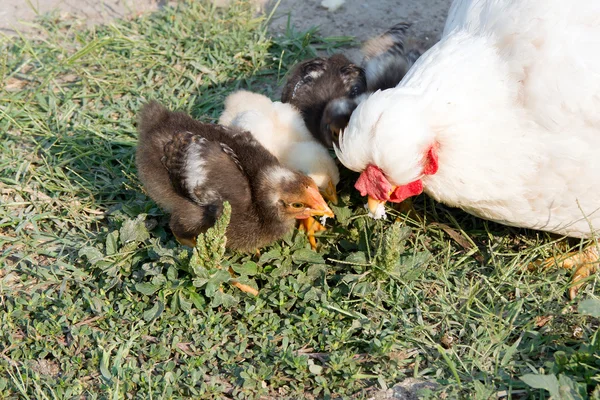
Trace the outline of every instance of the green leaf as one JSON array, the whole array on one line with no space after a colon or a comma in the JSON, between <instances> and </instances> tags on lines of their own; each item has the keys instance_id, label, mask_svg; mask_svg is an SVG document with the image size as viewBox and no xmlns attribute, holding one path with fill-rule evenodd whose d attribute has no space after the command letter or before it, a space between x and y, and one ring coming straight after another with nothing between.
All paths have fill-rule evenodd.
<instances>
[{"instance_id":1,"label":"green leaf","mask_svg":"<svg viewBox=\"0 0 600 400\"><path fill-rule=\"evenodd\" d=\"M145 225L146 214L140 214L133 220L126 220L120 230L120 238L121 244L124 244L132 242L142 242L150 238L149 233Z\"/></svg>"},{"instance_id":2,"label":"green leaf","mask_svg":"<svg viewBox=\"0 0 600 400\"><path fill-rule=\"evenodd\" d=\"M372 283L370 282L359 282L353 286L352 291L355 295L365 296L368 293L372 293L375 289Z\"/></svg>"},{"instance_id":3,"label":"green leaf","mask_svg":"<svg viewBox=\"0 0 600 400\"><path fill-rule=\"evenodd\" d=\"M346 262L353 263L361 265L368 264L367 258L365 253L361 251L357 252L355 252L350 254L345 260Z\"/></svg>"},{"instance_id":4,"label":"green leaf","mask_svg":"<svg viewBox=\"0 0 600 400\"><path fill-rule=\"evenodd\" d=\"M107 255L113 255L117 253L118 251L118 244L119 232L118 230L114 230L108 234L105 242L106 250Z\"/></svg>"},{"instance_id":5,"label":"green leaf","mask_svg":"<svg viewBox=\"0 0 600 400\"><path fill-rule=\"evenodd\" d=\"M352 210L348 207L346 206L340 207L332 205L331 204L331 208L335 215L336 220L342 224L344 224L351 218L353 214Z\"/></svg>"},{"instance_id":6,"label":"green leaf","mask_svg":"<svg viewBox=\"0 0 600 400\"><path fill-rule=\"evenodd\" d=\"M155 293L160 287L149 283L139 283L135 285L136 290L141 293L145 295L149 296Z\"/></svg>"},{"instance_id":7,"label":"green leaf","mask_svg":"<svg viewBox=\"0 0 600 400\"><path fill-rule=\"evenodd\" d=\"M230 308L238 304L238 300L231 295L220 291L216 291L213 296L210 305L214 308L219 307L217 306L222 306L226 308Z\"/></svg>"},{"instance_id":8,"label":"green leaf","mask_svg":"<svg viewBox=\"0 0 600 400\"><path fill-rule=\"evenodd\" d=\"M422 266L418 266L420 267L415 267L407 269L405 268L397 268L393 273L399 274L404 282L410 282L415 281L421 277L426 270L426 268Z\"/></svg>"},{"instance_id":9,"label":"green leaf","mask_svg":"<svg viewBox=\"0 0 600 400\"><path fill-rule=\"evenodd\" d=\"M109 369L110 355L110 351L104 350L103 348L102 352L102 356L100 362L100 372L103 377L108 380L112 379L112 375Z\"/></svg>"},{"instance_id":10,"label":"green leaf","mask_svg":"<svg viewBox=\"0 0 600 400\"><path fill-rule=\"evenodd\" d=\"M209 297L214 296L218 292L218 290L223 283L228 281L231 277L228 271L219 270L214 273L207 283L205 290L205 294Z\"/></svg>"},{"instance_id":11,"label":"green leaf","mask_svg":"<svg viewBox=\"0 0 600 400\"><path fill-rule=\"evenodd\" d=\"M326 265L320 264L314 264L309 267L306 272L307 283L312 283L318 281L316 280L323 281L327 273L327 270Z\"/></svg>"},{"instance_id":12,"label":"green leaf","mask_svg":"<svg viewBox=\"0 0 600 400\"><path fill-rule=\"evenodd\" d=\"M312 287L306 293L303 298L305 302L318 300L319 296L318 297L319 293L316 288Z\"/></svg>"},{"instance_id":13,"label":"green leaf","mask_svg":"<svg viewBox=\"0 0 600 400\"><path fill-rule=\"evenodd\" d=\"M169 266L167 270L166 277L169 281L173 281L177 280L178 275L177 274L177 269L173 266Z\"/></svg>"},{"instance_id":14,"label":"green leaf","mask_svg":"<svg viewBox=\"0 0 600 400\"><path fill-rule=\"evenodd\" d=\"M544 389L551 393L550 395L557 398L560 398L559 389L559 382L555 375L527 374L520 377L522 381L531 387L537 389Z\"/></svg>"},{"instance_id":15,"label":"green leaf","mask_svg":"<svg viewBox=\"0 0 600 400\"><path fill-rule=\"evenodd\" d=\"M202 280L208 280L210 277L210 273L204 266L198 265L193 269L193 275L195 279Z\"/></svg>"},{"instance_id":16,"label":"green leaf","mask_svg":"<svg viewBox=\"0 0 600 400\"><path fill-rule=\"evenodd\" d=\"M193 303L192 301L188 300L182 291L179 291L178 295L179 299L179 302L180 306L183 311L188 311L192 309Z\"/></svg>"},{"instance_id":17,"label":"green leaf","mask_svg":"<svg viewBox=\"0 0 600 400\"><path fill-rule=\"evenodd\" d=\"M194 287L201 288L205 286L208 283L209 279L207 278L196 278L194 279L193 279L192 283Z\"/></svg>"},{"instance_id":18,"label":"green leaf","mask_svg":"<svg viewBox=\"0 0 600 400\"><path fill-rule=\"evenodd\" d=\"M164 306L163 302L159 300L154 305L151 309L147 310L143 313L143 319L147 322L149 322L157 318L161 315L164 310Z\"/></svg>"},{"instance_id":19,"label":"green leaf","mask_svg":"<svg viewBox=\"0 0 600 400\"><path fill-rule=\"evenodd\" d=\"M242 265L236 264L235 264L231 266L233 270L237 273L241 275L245 275L252 276L257 274L258 272L258 266L255 262L249 261L248 261Z\"/></svg>"},{"instance_id":20,"label":"green leaf","mask_svg":"<svg viewBox=\"0 0 600 400\"><path fill-rule=\"evenodd\" d=\"M505 366L509 365L509 364L512 359L512 358L517 351L517 349L520 343L520 340L517 340L514 344L507 348L504 354L500 363L500 365Z\"/></svg>"},{"instance_id":21,"label":"green leaf","mask_svg":"<svg viewBox=\"0 0 600 400\"><path fill-rule=\"evenodd\" d=\"M417 280L427 269L427 264L431 259L431 253L424 251L414 254L400 256L400 262L392 272L392 273L401 277L404 281L408 282Z\"/></svg>"},{"instance_id":22,"label":"green leaf","mask_svg":"<svg viewBox=\"0 0 600 400\"><path fill-rule=\"evenodd\" d=\"M153 285L161 287L164 286L167 282L167 281L166 277L162 274L158 274L153 277L152 276L151 282Z\"/></svg>"},{"instance_id":23,"label":"green leaf","mask_svg":"<svg viewBox=\"0 0 600 400\"><path fill-rule=\"evenodd\" d=\"M177 294L172 296L171 295L171 300L169 306L171 310L171 312L176 313L181 309L179 300L179 296Z\"/></svg>"},{"instance_id":24,"label":"green leaf","mask_svg":"<svg viewBox=\"0 0 600 400\"><path fill-rule=\"evenodd\" d=\"M589 315L596 318L600 318L600 300L596 299L586 299L579 304L578 308L578 312L581 314Z\"/></svg>"},{"instance_id":25,"label":"green leaf","mask_svg":"<svg viewBox=\"0 0 600 400\"><path fill-rule=\"evenodd\" d=\"M281 258L281 253L278 249L273 249L261 255L259 260L259 264L263 264L267 262Z\"/></svg>"},{"instance_id":26,"label":"green leaf","mask_svg":"<svg viewBox=\"0 0 600 400\"><path fill-rule=\"evenodd\" d=\"M201 309L206 305L206 301L204 297L197 293L192 291L189 291L188 293L191 301L197 309Z\"/></svg>"},{"instance_id":27,"label":"green leaf","mask_svg":"<svg viewBox=\"0 0 600 400\"><path fill-rule=\"evenodd\" d=\"M98 249L94 247L90 246L86 246L82 248L81 248L78 253L79 257L86 257L88 261L92 266L103 259L103 255L101 251Z\"/></svg>"},{"instance_id":28,"label":"green leaf","mask_svg":"<svg viewBox=\"0 0 600 400\"><path fill-rule=\"evenodd\" d=\"M325 260L317 253L311 250L305 249L301 249L294 252L292 256L292 259L295 264L309 263L316 264L325 264Z\"/></svg>"},{"instance_id":29,"label":"green leaf","mask_svg":"<svg viewBox=\"0 0 600 400\"><path fill-rule=\"evenodd\" d=\"M348 285L354 283L358 281L364 277L364 275L360 274L347 274L342 277L341 282L342 282Z\"/></svg>"},{"instance_id":30,"label":"green leaf","mask_svg":"<svg viewBox=\"0 0 600 400\"><path fill-rule=\"evenodd\" d=\"M402 268L410 269L426 265L431 259L431 254L427 251L423 251L417 253L413 255L401 256Z\"/></svg>"},{"instance_id":31,"label":"green leaf","mask_svg":"<svg viewBox=\"0 0 600 400\"><path fill-rule=\"evenodd\" d=\"M275 277L283 277L288 275L292 273L293 272L293 268L292 263L287 260L286 261L288 262L283 262L280 267L275 268L271 270L270 275L270 276Z\"/></svg>"}]
</instances>

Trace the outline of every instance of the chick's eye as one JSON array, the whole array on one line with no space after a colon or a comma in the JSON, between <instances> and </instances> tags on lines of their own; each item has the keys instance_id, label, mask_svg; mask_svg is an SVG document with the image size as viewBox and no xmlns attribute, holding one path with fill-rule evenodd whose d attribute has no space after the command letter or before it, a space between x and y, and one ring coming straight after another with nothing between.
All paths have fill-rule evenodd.
<instances>
[{"instance_id":1,"label":"chick's eye","mask_svg":"<svg viewBox=\"0 0 600 400\"><path fill-rule=\"evenodd\" d=\"M359 87L355 85L355 86L352 87L350 92L349 95L352 98L356 97L359 93Z\"/></svg>"},{"instance_id":2,"label":"chick's eye","mask_svg":"<svg viewBox=\"0 0 600 400\"><path fill-rule=\"evenodd\" d=\"M299 202L293 202L295 203L291 203L291 207L298 209L303 208L306 206L303 203Z\"/></svg>"}]
</instances>

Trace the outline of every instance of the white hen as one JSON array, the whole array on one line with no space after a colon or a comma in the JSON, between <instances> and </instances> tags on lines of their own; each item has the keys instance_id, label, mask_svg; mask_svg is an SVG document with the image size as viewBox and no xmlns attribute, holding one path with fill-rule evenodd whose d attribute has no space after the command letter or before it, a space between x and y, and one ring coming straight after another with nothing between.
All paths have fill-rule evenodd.
<instances>
[{"instance_id":1,"label":"white hen","mask_svg":"<svg viewBox=\"0 0 600 400\"><path fill-rule=\"evenodd\" d=\"M399 201L424 191L435 199L478 216L510 225L548 231L581 238L595 237L600 231L600 55L600 2L593 0L566 1L561 0L455 0L451 8L442 39L420 58L397 87L374 94L361 104L353 114L336 151L341 162L349 168L362 173L355 186L364 195L369 195L372 209L382 201ZM578 260L588 262L598 258L597 246L593 246ZM595 268L583 265L575 272L574 281L592 273Z\"/></svg>"}]
</instances>

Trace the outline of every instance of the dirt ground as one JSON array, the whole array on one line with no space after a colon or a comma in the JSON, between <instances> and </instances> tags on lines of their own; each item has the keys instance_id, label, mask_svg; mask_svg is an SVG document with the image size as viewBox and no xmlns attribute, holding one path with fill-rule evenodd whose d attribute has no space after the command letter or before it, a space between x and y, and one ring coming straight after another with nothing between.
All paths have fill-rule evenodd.
<instances>
[{"instance_id":1,"label":"dirt ground","mask_svg":"<svg viewBox=\"0 0 600 400\"><path fill-rule=\"evenodd\" d=\"M28 22L32 21L37 14L41 14L58 9L61 13L74 15L80 18L88 24L94 24L106 22L118 18L124 18L145 12L157 10L158 8L166 5L167 0L0 0L0 33L14 34L18 31L28 32L32 30Z\"/></svg>"},{"instance_id":2,"label":"dirt ground","mask_svg":"<svg viewBox=\"0 0 600 400\"><path fill-rule=\"evenodd\" d=\"M288 14L296 29L305 30L318 25L322 36L353 36L361 41L378 34L398 22L409 22L413 24L410 33L429 45L439 38L451 0L345 0L340 8L332 12L321 5L322 0L281 0L271 24L271 29L274 34L283 32L288 21ZM36 15L58 9L60 13L75 15L88 24L94 24L106 22L116 18L126 18L167 6L175 0L1 0L0 15L0 33L15 34L19 31L26 32L33 30L28 23L34 19ZM270 10L277 0L254 0L259 8ZM235 0L212 0L221 5ZM356 58L357 54L350 51L350 58Z\"/></svg>"},{"instance_id":3,"label":"dirt ground","mask_svg":"<svg viewBox=\"0 0 600 400\"><path fill-rule=\"evenodd\" d=\"M331 11L321 6L322 0L282 0L274 16L271 26L271 30L275 35L284 31L290 14L290 21L296 29L305 30L317 25L322 36L353 36L360 42L384 32L388 28L400 22L407 22L412 24L408 34L419 40L426 48L437 41L440 37L451 0L345 0L344 4L337 10ZM360 57L358 49L349 49L344 52L355 62L360 62Z\"/></svg>"},{"instance_id":4,"label":"dirt ground","mask_svg":"<svg viewBox=\"0 0 600 400\"><path fill-rule=\"evenodd\" d=\"M360 42L384 31L398 22L408 22L413 24L408 34L419 40L426 48L439 39L451 0L345 0L343 5L335 11L331 11L321 6L322 0L281 0L271 22L271 32L275 35L281 34L285 29L289 16L291 24L298 30L305 30L318 25L322 36L353 36ZM58 9L60 13L74 15L89 25L108 22L117 18L127 18L167 6L177 0L0 0L0 34L14 35L18 32L33 32L32 26L28 24L36 15ZM428 384L410 379L386 391L374 391L371 398L376 400L391 399L416 399L415 389ZM269 11L277 0L255 0L258 9ZM345 49L346 54L356 62L361 62L357 48ZM212 0L222 5L234 0Z\"/></svg>"}]
</instances>

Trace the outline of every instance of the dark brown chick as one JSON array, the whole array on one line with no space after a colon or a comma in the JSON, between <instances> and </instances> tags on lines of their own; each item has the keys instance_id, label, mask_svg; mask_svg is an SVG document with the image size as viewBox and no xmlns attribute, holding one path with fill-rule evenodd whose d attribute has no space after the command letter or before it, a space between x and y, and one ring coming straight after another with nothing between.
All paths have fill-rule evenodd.
<instances>
[{"instance_id":1,"label":"dark brown chick","mask_svg":"<svg viewBox=\"0 0 600 400\"><path fill-rule=\"evenodd\" d=\"M320 215L334 216L321 196L315 183L309 177L283 167L250 133L217 125L202 123L181 112L171 112L156 102L150 102L141 109L138 123L139 137L136 159L139 177L151 198L171 214L170 227L177 239L183 244L194 246L196 237L213 225L222 212L224 201L229 201L232 211L230 223L227 229L227 247L236 250L251 251L266 245L282 237L294 226L295 220Z\"/></svg>"},{"instance_id":2,"label":"dark brown chick","mask_svg":"<svg viewBox=\"0 0 600 400\"><path fill-rule=\"evenodd\" d=\"M306 125L312 135L327 147L332 147L333 140L330 121L324 118L324 111L331 100L339 98L347 98L352 99L365 92L366 88L365 74L362 68L354 64L343 55L337 54L329 58L316 58L304 61L294 67L283 89L281 101L285 103L290 103L300 110Z\"/></svg>"},{"instance_id":3,"label":"dark brown chick","mask_svg":"<svg viewBox=\"0 0 600 400\"><path fill-rule=\"evenodd\" d=\"M340 132L346 127L353 111L364 98L370 93L396 86L419 57L422 52L414 40L408 40L406 34L410 24L399 23L381 35L366 41L361 50L363 54L362 67L357 66L341 54L335 55L328 59L316 58L302 62L294 68L283 90L282 102L288 102L296 106L302 113L305 123L313 135L328 147L332 147L332 143L336 143Z\"/></svg>"}]
</instances>

